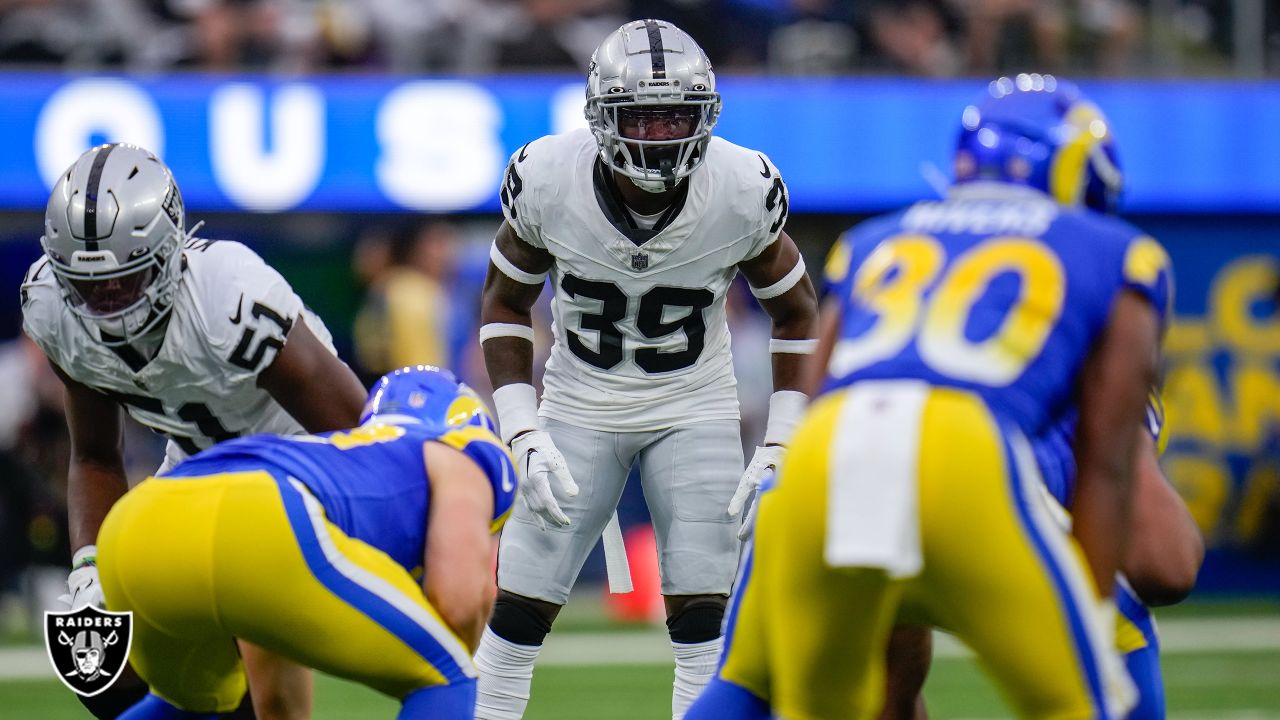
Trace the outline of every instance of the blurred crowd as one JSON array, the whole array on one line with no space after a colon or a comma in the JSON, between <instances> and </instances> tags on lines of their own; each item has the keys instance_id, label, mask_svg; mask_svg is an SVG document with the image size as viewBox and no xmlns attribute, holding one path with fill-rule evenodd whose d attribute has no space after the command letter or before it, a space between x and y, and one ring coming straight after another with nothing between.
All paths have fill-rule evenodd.
<instances>
[{"instance_id":1,"label":"blurred crowd","mask_svg":"<svg viewBox=\"0 0 1280 720\"><path fill-rule=\"evenodd\" d=\"M782 74L904 73L928 76L982 75L1023 69L1076 74L1211 74L1280 72L1280 4L1263 0L653 0L167 0L0 0L0 63L28 67L51 66L85 69L311 72L354 71L407 73L580 72L599 39L629 18L654 17L673 20L699 40L720 70Z\"/></svg>"}]
</instances>

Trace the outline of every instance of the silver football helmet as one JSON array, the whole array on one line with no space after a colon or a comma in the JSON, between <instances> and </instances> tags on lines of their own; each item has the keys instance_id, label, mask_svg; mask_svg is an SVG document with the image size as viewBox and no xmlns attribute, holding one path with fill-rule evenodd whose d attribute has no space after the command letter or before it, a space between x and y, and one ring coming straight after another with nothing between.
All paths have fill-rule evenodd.
<instances>
[{"instance_id":1,"label":"silver football helmet","mask_svg":"<svg viewBox=\"0 0 1280 720\"><path fill-rule=\"evenodd\" d=\"M606 166L627 176L640 187L653 193L672 188L695 170L705 159L706 149L721 109L721 98L715 90L715 76L706 54L688 34L670 23L658 20L637 20L624 25L604 39L592 55L588 71L585 116L599 146L599 155Z\"/></svg>"},{"instance_id":2,"label":"silver football helmet","mask_svg":"<svg viewBox=\"0 0 1280 720\"><path fill-rule=\"evenodd\" d=\"M181 275L180 254L186 238L183 200L169 168L149 151L133 145L121 143L97 146L86 152L57 180L48 202L41 244L62 290L64 300L87 328L96 327L98 340L108 345L124 345L160 326L170 312Z\"/></svg>"}]
</instances>

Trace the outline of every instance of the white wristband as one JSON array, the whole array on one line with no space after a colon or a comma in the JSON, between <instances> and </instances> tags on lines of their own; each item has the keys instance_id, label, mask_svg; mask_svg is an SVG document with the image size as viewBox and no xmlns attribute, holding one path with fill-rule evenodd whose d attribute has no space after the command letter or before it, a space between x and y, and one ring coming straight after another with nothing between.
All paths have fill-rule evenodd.
<instances>
[{"instance_id":1,"label":"white wristband","mask_svg":"<svg viewBox=\"0 0 1280 720\"><path fill-rule=\"evenodd\" d=\"M788 443L792 434L803 416L808 403L808 396L802 392L791 390L781 390L773 393L770 398L768 418L764 438L764 444L784 445Z\"/></svg>"},{"instance_id":2,"label":"white wristband","mask_svg":"<svg viewBox=\"0 0 1280 720\"><path fill-rule=\"evenodd\" d=\"M515 337L524 339L531 343L534 343L534 331L532 327L525 325L513 323L487 323L479 328L479 342L483 343L490 339L500 337Z\"/></svg>"},{"instance_id":3,"label":"white wristband","mask_svg":"<svg viewBox=\"0 0 1280 720\"><path fill-rule=\"evenodd\" d=\"M517 282L529 285L541 285L548 276L548 272L538 273L530 273L519 268L504 256L497 246L496 240L492 245L489 256L491 261L504 275Z\"/></svg>"},{"instance_id":4,"label":"white wristband","mask_svg":"<svg viewBox=\"0 0 1280 720\"><path fill-rule=\"evenodd\" d=\"M818 343L818 339L784 339L772 338L769 343L769 352L772 354L784 353L791 354L802 354L806 355L811 354L816 350Z\"/></svg>"},{"instance_id":5,"label":"white wristband","mask_svg":"<svg viewBox=\"0 0 1280 720\"><path fill-rule=\"evenodd\" d=\"M532 385L525 383L514 383L498 387L493 393L494 404L496 408L501 439L508 444L519 433L538 429L537 402L536 391Z\"/></svg>"},{"instance_id":6,"label":"white wristband","mask_svg":"<svg viewBox=\"0 0 1280 720\"><path fill-rule=\"evenodd\" d=\"M803 257L798 257L796 264L785 276L769 286L762 288L751 287L752 294L759 299L770 299L784 294L797 284L805 276L806 268Z\"/></svg>"}]
</instances>

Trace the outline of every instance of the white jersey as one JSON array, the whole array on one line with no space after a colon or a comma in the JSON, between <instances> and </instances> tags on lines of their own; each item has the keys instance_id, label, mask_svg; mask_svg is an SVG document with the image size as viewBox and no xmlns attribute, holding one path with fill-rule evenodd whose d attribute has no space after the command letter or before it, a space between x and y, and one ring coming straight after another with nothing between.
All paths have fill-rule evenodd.
<instances>
[{"instance_id":1,"label":"white jersey","mask_svg":"<svg viewBox=\"0 0 1280 720\"><path fill-rule=\"evenodd\" d=\"M553 348L546 367L540 415L575 425L613 431L650 431L685 422L739 417L724 298L741 262L755 257L778 238L787 213L786 189L777 170L764 155L717 138L710 140L705 161L683 184L683 192L653 230L638 229L597 165L597 144L589 129L536 139L512 156L501 195L506 219L522 240L553 255Z\"/></svg>"},{"instance_id":2,"label":"white jersey","mask_svg":"<svg viewBox=\"0 0 1280 720\"><path fill-rule=\"evenodd\" d=\"M305 431L257 382L258 374L276 358L294 322L303 316L310 331L333 351L330 333L319 318L309 312L284 278L247 247L234 241L190 240L183 253L184 268L165 333L157 354L149 361L131 346L113 348L101 344L64 302L60 287L45 256L33 263L22 288L24 330L57 366L75 381L100 391L119 402L136 421L169 437L166 466L226 439L254 433L298 434Z\"/></svg>"}]
</instances>

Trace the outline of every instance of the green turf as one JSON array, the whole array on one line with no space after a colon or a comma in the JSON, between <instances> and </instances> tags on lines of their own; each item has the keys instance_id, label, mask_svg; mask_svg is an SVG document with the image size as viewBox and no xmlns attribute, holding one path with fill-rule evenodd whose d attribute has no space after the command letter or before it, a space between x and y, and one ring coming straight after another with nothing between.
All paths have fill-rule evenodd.
<instances>
[{"instance_id":1,"label":"green turf","mask_svg":"<svg viewBox=\"0 0 1280 720\"><path fill-rule=\"evenodd\" d=\"M1170 718L1248 718L1252 720L1280 720L1280 650L1266 652L1171 655L1165 661ZM645 720L669 716L671 668L658 665L591 667L548 667L538 669L527 720ZM937 659L925 691L932 718L1001 718L1009 715L988 682L973 662L966 659ZM56 680L0 683L0 717L18 719L79 720L89 716ZM363 687L321 676L317 683L315 720L338 720L394 718L397 703Z\"/></svg>"},{"instance_id":2,"label":"green turf","mask_svg":"<svg viewBox=\"0 0 1280 720\"><path fill-rule=\"evenodd\" d=\"M1271 652L1183 654L1165 656L1163 660L1168 708L1171 717L1183 716L1203 718L1226 717L1229 713L1260 720L1280 720L1280 650ZM926 697L932 718L996 718L1007 714L994 688L973 660L957 659L935 659L926 688Z\"/></svg>"}]
</instances>

